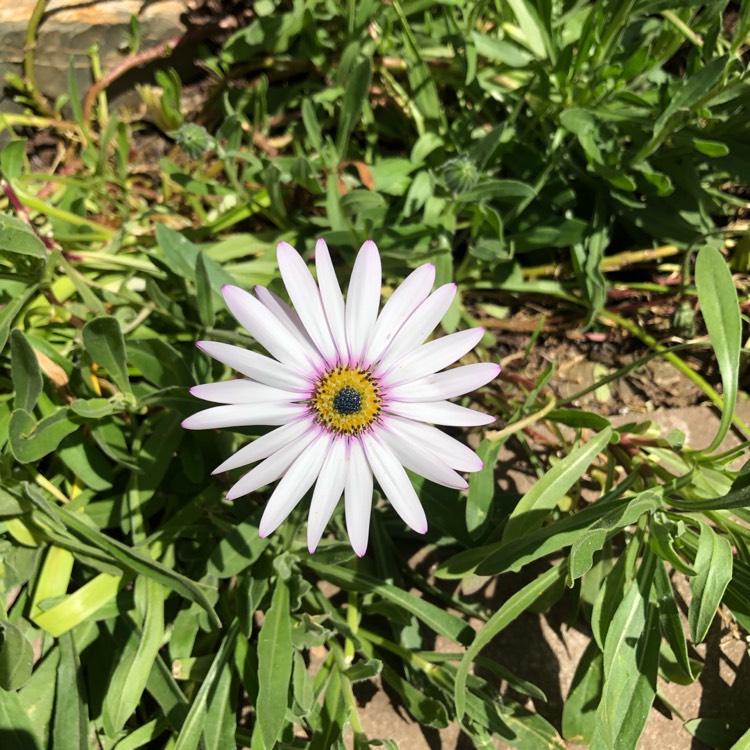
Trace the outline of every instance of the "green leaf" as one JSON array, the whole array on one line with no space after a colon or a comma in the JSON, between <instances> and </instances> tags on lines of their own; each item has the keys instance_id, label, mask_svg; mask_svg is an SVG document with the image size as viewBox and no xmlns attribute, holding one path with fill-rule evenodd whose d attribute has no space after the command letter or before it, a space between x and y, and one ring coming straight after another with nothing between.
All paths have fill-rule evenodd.
<instances>
[{"instance_id":1,"label":"green leaf","mask_svg":"<svg viewBox=\"0 0 750 750\"><path fill-rule=\"evenodd\" d=\"M71 402L70 407L71 411L84 418L91 419L100 419L116 412L117 406L112 400L105 398L92 398L88 399L82 398L77 398Z\"/></svg>"},{"instance_id":2,"label":"green leaf","mask_svg":"<svg viewBox=\"0 0 750 750\"><path fill-rule=\"evenodd\" d=\"M27 487L27 494L43 512L57 524L62 524L97 550L105 552L108 558L119 567L151 578L166 587L202 607L213 624L218 627L221 623L205 594L199 585L136 548L132 548L116 540L106 536L86 522L81 514L71 512L65 509L49 505L33 488Z\"/></svg>"},{"instance_id":3,"label":"green leaf","mask_svg":"<svg viewBox=\"0 0 750 750\"><path fill-rule=\"evenodd\" d=\"M27 412L32 412L43 389L43 376L33 348L20 329L14 329L10 335L11 351L11 373L15 397L14 402L16 409L21 409Z\"/></svg>"},{"instance_id":4,"label":"green leaf","mask_svg":"<svg viewBox=\"0 0 750 750\"><path fill-rule=\"evenodd\" d=\"M94 362L105 369L121 392L127 393L131 391L127 368L127 363L124 339L118 320L111 316L101 316L90 321L84 326L82 335L84 347Z\"/></svg>"},{"instance_id":5,"label":"green leaf","mask_svg":"<svg viewBox=\"0 0 750 750\"><path fill-rule=\"evenodd\" d=\"M336 143L336 149L340 159L346 158L350 136L359 121L364 103L369 100L369 91L372 75L372 64L370 58L365 58L356 65L347 84L339 115Z\"/></svg>"},{"instance_id":6,"label":"green leaf","mask_svg":"<svg viewBox=\"0 0 750 750\"><path fill-rule=\"evenodd\" d=\"M604 651L604 686L596 717L596 728L591 746L592 750L636 748L656 695L656 684L660 638L657 609L649 602L649 591L653 577L654 563L652 557L644 561L637 580L632 583L614 615L607 634Z\"/></svg>"},{"instance_id":7,"label":"green leaf","mask_svg":"<svg viewBox=\"0 0 750 750\"><path fill-rule=\"evenodd\" d=\"M43 747L51 747L50 726L52 722L55 700L55 690L51 688L55 683L60 661L60 647L51 647L41 658L37 663L31 677L18 692L27 715L31 722L37 736Z\"/></svg>"},{"instance_id":8,"label":"green leaf","mask_svg":"<svg viewBox=\"0 0 750 750\"><path fill-rule=\"evenodd\" d=\"M547 416L548 419L577 429L587 428L599 431L603 430L611 426L611 422L607 418L593 412L588 412L578 409L565 409L561 408L550 411Z\"/></svg>"},{"instance_id":9,"label":"green leaf","mask_svg":"<svg viewBox=\"0 0 750 750\"><path fill-rule=\"evenodd\" d=\"M42 746L26 713L18 692L0 690L0 736L3 740L3 746L15 750L42 750ZM76 750L72 746L70 750Z\"/></svg>"},{"instance_id":10,"label":"green leaf","mask_svg":"<svg viewBox=\"0 0 750 750\"><path fill-rule=\"evenodd\" d=\"M393 585L346 567L322 564L311 558L307 558L305 564L321 575L326 580L347 589L374 593L393 603L414 615L435 632L460 643L468 643L472 630L462 619L437 606Z\"/></svg>"},{"instance_id":11,"label":"green leaf","mask_svg":"<svg viewBox=\"0 0 750 750\"><path fill-rule=\"evenodd\" d=\"M495 491L495 467L498 454L503 442L499 440L492 441L484 438L477 450L477 454L483 462L483 468L478 472L471 473L469 481L469 489L466 507L466 522L467 530L473 535L477 535L481 530L487 519Z\"/></svg>"},{"instance_id":12,"label":"green leaf","mask_svg":"<svg viewBox=\"0 0 750 750\"><path fill-rule=\"evenodd\" d=\"M562 733L565 739L576 744L590 744L595 728L596 711L601 698L603 682L603 655L593 640L589 643L576 668L568 695L563 707L562 722Z\"/></svg>"},{"instance_id":13,"label":"green leaf","mask_svg":"<svg viewBox=\"0 0 750 750\"><path fill-rule=\"evenodd\" d=\"M271 603L258 637L258 679L259 689L256 711L264 746L269 749L274 747L284 725L291 677L293 652L289 592L286 582L277 577Z\"/></svg>"},{"instance_id":14,"label":"green leaf","mask_svg":"<svg viewBox=\"0 0 750 750\"><path fill-rule=\"evenodd\" d=\"M582 476L593 460L607 445L612 434L611 428L607 428L593 437L589 442L579 446L546 473L517 504L508 520L502 539L507 542L515 538L519 538L541 526L551 510L556 507L561 499Z\"/></svg>"},{"instance_id":15,"label":"green leaf","mask_svg":"<svg viewBox=\"0 0 750 750\"><path fill-rule=\"evenodd\" d=\"M8 621L0 621L0 688L7 691L18 690L31 676L34 657L31 645L17 626Z\"/></svg>"},{"instance_id":16,"label":"green leaf","mask_svg":"<svg viewBox=\"0 0 750 750\"><path fill-rule=\"evenodd\" d=\"M55 710L53 728L53 746L75 750L88 750L89 744L88 707L86 703L86 695L80 661L72 633L67 633L59 637L60 661L57 673L55 697Z\"/></svg>"},{"instance_id":17,"label":"green leaf","mask_svg":"<svg viewBox=\"0 0 750 750\"><path fill-rule=\"evenodd\" d=\"M319 152L323 145L322 133L313 102L306 97L302 100L301 111L303 123L311 146L314 152Z\"/></svg>"},{"instance_id":18,"label":"green leaf","mask_svg":"<svg viewBox=\"0 0 750 750\"><path fill-rule=\"evenodd\" d=\"M697 574L689 581L692 598L688 610L688 622L692 643L699 643L704 640L716 613L728 584L732 578L733 557L730 542L724 537L718 535L708 524L701 524L701 532L694 567Z\"/></svg>"},{"instance_id":19,"label":"green leaf","mask_svg":"<svg viewBox=\"0 0 750 750\"><path fill-rule=\"evenodd\" d=\"M206 265L206 258L205 253L201 252L198 255L195 272L196 278L196 290L198 309L201 322L206 328L213 326L214 322L213 293Z\"/></svg>"},{"instance_id":20,"label":"green leaf","mask_svg":"<svg viewBox=\"0 0 750 750\"><path fill-rule=\"evenodd\" d=\"M9 425L9 439L12 452L17 461L24 464L35 462L56 450L63 439L78 429L79 425L68 419L69 408L62 408L37 423L30 413L21 409L13 410Z\"/></svg>"},{"instance_id":21,"label":"green leaf","mask_svg":"<svg viewBox=\"0 0 750 750\"><path fill-rule=\"evenodd\" d=\"M564 577L566 573L566 564L562 563L551 568L546 572L538 577L504 602L477 634L475 638L463 656L456 675L454 689L454 696L457 719L459 722L466 711L466 683L472 662L480 652L493 638L522 613L536 602L545 591Z\"/></svg>"},{"instance_id":22,"label":"green leaf","mask_svg":"<svg viewBox=\"0 0 750 750\"><path fill-rule=\"evenodd\" d=\"M214 660L191 705L174 746L174 750L197 750L205 727L207 708L209 701L215 693L225 666L230 662L235 646L238 630L238 622L234 620L222 642ZM288 657L291 663L291 649ZM284 702L284 711L287 706Z\"/></svg>"},{"instance_id":23,"label":"green leaf","mask_svg":"<svg viewBox=\"0 0 750 750\"><path fill-rule=\"evenodd\" d=\"M697 511L731 510L750 507L750 459L742 467L727 493L721 497L715 499L680 502L680 510L692 512Z\"/></svg>"},{"instance_id":24,"label":"green leaf","mask_svg":"<svg viewBox=\"0 0 750 750\"><path fill-rule=\"evenodd\" d=\"M695 280L698 297L710 341L715 353L722 379L723 389L723 403L721 420L718 432L706 450L708 452L714 451L721 443L729 430L733 416L737 397L740 351L742 342L740 310L736 291L729 266L719 251L713 247L705 246L700 250L696 261Z\"/></svg>"},{"instance_id":25,"label":"green leaf","mask_svg":"<svg viewBox=\"0 0 750 750\"><path fill-rule=\"evenodd\" d=\"M602 549L606 541L623 528L635 524L642 515L653 512L662 506L662 490L647 490L627 502L621 502L620 506L611 511L580 535L573 544L570 551L568 581L570 585L593 567L595 553Z\"/></svg>"},{"instance_id":26,"label":"green leaf","mask_svg":"<svg viewBox=\"0 0 750 750\"><path fill-rule=\"evenodd\" d=\"M118 655L116 666L108 684L108 689L104 699L102 708L104 725L109 736L116 736L123 728L127 720L137 709L149 678L154 661L159 651L164 634L164 601L166 592L161 585L150 579L143 577L137 577L135 584L136 601L141 598L144 617L142 630L133 628L125 647Z\"/></svg>"},{"instance_id":27,"label":"green leaf","mask_svg":"<svg viewBox=\"0 0 750 750\"><path fill-rule=\"evenodd\" d=\"M47 252L44 244L29 225L17 218L0 212L0 253L17 254L29 256L46 262Z\"/></svg>"},{"instance_id":28,"label":"green leaf","mask_svg":"<svg viewBox=\"0 0 750 750\"><path fill-rule=\"evenodd\" d=\"M745 734L746 722L738 722L715 718L697 718L686 722L683 727L703 746L710 748L731 748L731 750L747 750L750 745L750 729Z\"/></svg>"}]
</instances>

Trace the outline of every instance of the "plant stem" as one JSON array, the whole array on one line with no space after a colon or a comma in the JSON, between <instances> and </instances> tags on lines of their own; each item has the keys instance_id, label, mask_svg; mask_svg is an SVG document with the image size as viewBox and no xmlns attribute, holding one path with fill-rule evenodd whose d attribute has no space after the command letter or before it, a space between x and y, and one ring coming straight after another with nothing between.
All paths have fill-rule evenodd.
<instances>
[{"instance_id":1,"label":"plant stem","mask_svg":"<svg viewBox=\"0 0 750 750\"><path fill-rule=\"evenodd\" d=\"M38 88L34 67L38 28L48 4L49 0L37 0L28 23L24 41L24 55L23 62L24 78L28 93L39 110L47 115L51 115L49 104Z\"/></svg>"},{"instance_id":2,"label":"plant stem","mask_svg":"<svg viewBox=\"0 0 750 750\"><path fill-rule=\"evenodd\" d=\"M683 360L634 323L610 311L606 310L599 314L598 319L605 324L614 324L622 327L659 353L677 369L694 383L718 408L723 409L724 403L722 398L709 383ZM745 437L750 437L750 427L740 418L735 414L732 421Z\"/></svg>"}]
</instances>

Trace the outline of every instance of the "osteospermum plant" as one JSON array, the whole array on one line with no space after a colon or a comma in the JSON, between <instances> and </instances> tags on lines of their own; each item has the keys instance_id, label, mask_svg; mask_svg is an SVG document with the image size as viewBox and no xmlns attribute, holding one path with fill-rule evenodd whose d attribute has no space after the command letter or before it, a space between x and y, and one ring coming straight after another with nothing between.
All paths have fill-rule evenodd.
<instances>
[{"instance_id":1,"label":"osteospermum plant","mask_svg":"<svg viewBox=\"0 0 750 750\"><path fill-rule=\"evenodd\" d=\"M475 363L444 370L476 347L484 332L478 327L426 341L448 310L456 294L456 284L446 284L433 291L435 266L426 263L410 274L381 309L381 260L375 243L367 240L357 254L345 302L325 241L318 240L315 253L317 284L300 253L284 241L277 246L279 269L293 308L266 288L256 286L255 295L230 284L223 288L224 300L235 318L271 356L242 347L211 341L198 341L200 350L238 371L244 378L195 386L192 395L220 405L198 412L182 422L186 429L212 429L268 424L277 428L249 443L217 467L214 474L256 463L228 492L227 499L237 499L279 479L260 521L259 534L266 537L284 521L314 483L306 532L309 550L313 553L343 493L346 524L353 550L361 557L367 549L374 479L407 526L419 533L427 532L427 518L405 468L447 487L466 489L467 483L460 473L480 471L483 462L470 448L432 425L475 426L490 424L495 417L448 401L490 382L501 369L495 363Z\"/></svg>"}]
</instances>

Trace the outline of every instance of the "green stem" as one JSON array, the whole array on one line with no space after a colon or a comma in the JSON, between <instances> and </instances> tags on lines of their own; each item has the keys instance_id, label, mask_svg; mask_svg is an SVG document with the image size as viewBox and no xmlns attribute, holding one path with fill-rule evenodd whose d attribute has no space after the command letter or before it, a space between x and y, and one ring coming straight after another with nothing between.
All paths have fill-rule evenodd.
<instances>
[{"instance_id":1,"label":"green stem","mask_svg":"<svg viewBox=\"0 0 750 750\"><path fill-rule=\"evenodd\" d=\"M37 40L37 31L47 7L49 0L37 0L28 23L24 41L24 54L23 63L24 77L28 93L40 111L47 115L52 115L47 100L40 92L37 84L34 65Z\"/></svg>"},{"instance_id":2,"label":"green stem","mask_svg":"<svg viewBox=\"0 0 750 750\"><path fill-rule=\"evenodd\" d=\"M622 327L659 353L679 371L687 377L720 409L724 409L724 402L722 398L709 383L683 360L634 323L610 311L604 310L597 318L606 325L608 321ZM735 414L732 419L733 423L742 432L745 437L750 437L750 427Z\"/></svg>"}]
</instances>

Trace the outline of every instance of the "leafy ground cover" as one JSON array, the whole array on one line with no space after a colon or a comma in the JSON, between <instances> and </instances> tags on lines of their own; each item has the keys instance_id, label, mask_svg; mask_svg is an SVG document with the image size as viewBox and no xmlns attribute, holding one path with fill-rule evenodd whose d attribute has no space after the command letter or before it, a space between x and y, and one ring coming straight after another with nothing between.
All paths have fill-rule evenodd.
<instances>
[{"instance_id":1,"label":"leafy ground cover","mask_svg":"<svg viewBox=\"0 0 750 750\"><path fill-rule=\"evenodd\" d=\"M750 169L747 55L749 4L674 5L655 0L581 3L335 2L259 0L210 36L199 34L204 79L193 89L167 68L139 90L143 109L114 110L93 53L94 88L50 103L35 85L31 45L24 79L10 81L28 112L0 115L7 141L0 154L4 196L0 218L0 378L0 515L3 603L0 613L0 745L21 748L317 748L391 746L395 743L363 733L354 686L378 677L425 728L458 724L473 746L635 748L657 695L657 678L688 685L701 677L696 651L718 614L739 638L750 632L749 470L742 467L750 431L733 413L742 383L748 298L747 191ZM231 504L211 470L257 431L190 433L179 422L198 408L187 387L231 375L194 350L198 338L247 343L221 301L222 284L281 286L273 248L283 239L310 255L317 237L326 238L344 279L360 244L373 237L382 251L387 295L413 267L430 260L440 282L455 281L461 294L441 324L445 334L480 323L487 329L477 357L504 365L501 378L471 398L499 420L494 428L463 435L486 461L464 494L413 478L431 525L426 538L409 533L381 499L375 505L368 556L358 560L347 543L340 510L315 556L305 550L303 507L268 540L257 537L265 493ZM544 693L483 650L526 610L562 613L591 637L558 726L533 709ZM695 450L676 432L661 437L642 417L615 428L596 397L657 363L667 362L695 392L721 409L721 424L706 449ZM543 356L554 333L577 346L622 346L621 357L598 369L586 385L563 393L554 380L565 363ZM528 459L538 479L524 496L496 491L496 457L509 444ZM727 716L725 723L687 715L689 729L712 747L748 747L747 716ZM468 583L513 579L523 582L495 609L464 593ZM417 551L434 561L435 575L423 575L406 563ZM674 581L688 577L690 597L684 608ZM129 41L135 61L143 59L135 23ZM41 171L40 133L54 147ZM720 446L731 429L743 442L728 451ZM201 104L184 104L198 90Z\"/></svg>"}]
</instances>

